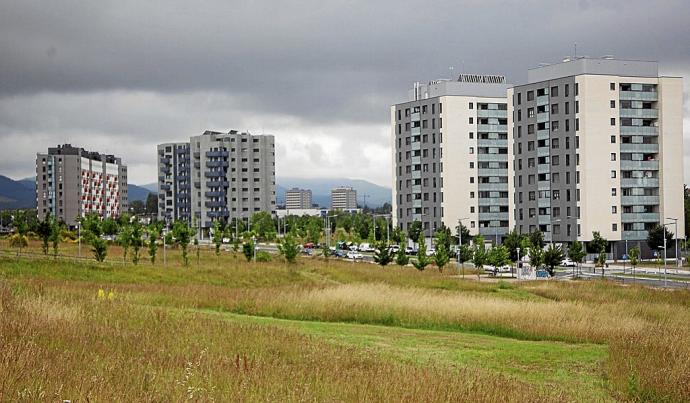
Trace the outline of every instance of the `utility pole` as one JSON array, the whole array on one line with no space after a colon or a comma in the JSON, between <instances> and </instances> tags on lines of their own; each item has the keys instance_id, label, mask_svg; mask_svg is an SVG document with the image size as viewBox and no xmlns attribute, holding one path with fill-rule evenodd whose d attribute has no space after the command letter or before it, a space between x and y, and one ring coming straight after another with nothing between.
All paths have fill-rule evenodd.
<instances>
[{"instance_id":1,"label":"utility pole","mask_svg":"<svg viewBox=\"0 0 690 403\"><path fill-rule=\"evenodd\" d=\"M668 220L674 221L674 234L675 252L676 264L677 268L681 266L678 253L678 219L676 218L665 218ZM665 237L665 230L664 232L664 239Z\"/></svg>"}]
</instances>

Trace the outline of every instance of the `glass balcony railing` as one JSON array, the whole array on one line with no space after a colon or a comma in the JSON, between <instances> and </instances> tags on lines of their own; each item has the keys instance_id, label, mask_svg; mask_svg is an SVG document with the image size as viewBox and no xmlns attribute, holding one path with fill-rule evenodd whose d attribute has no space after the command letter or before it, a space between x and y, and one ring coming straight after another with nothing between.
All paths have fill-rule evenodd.
<instances>
[{"instance_id":1,"label":"glass balcony railing","mask_svg":"<svg viewBox=\"0 0 690 403\"><path fill-rule=\"evenodd\" d=\"M645 196L641 195L639 196L621 196L621 205L629 206L642 205L659 205L659 196Z\"/></svg>"},{"instance_id":2,"label":"glass balcony railing","mask_svg":"<svg viewBox=\"0 0 690 403\"><path fill-rule=\"evenodd\" d=\"M659 188L659 178L621 178L621 187L626 188Z\"/></svg>"},{"instance_id":3,"label":"glass balcony railing","mask_svg":"<svg viewBox=\"0 0 690 403\"><path fill-rule=\"evenodd\" d=\"M659 153L659 144L631 143L621 143L620 147L620 151L624 153Z\"/></svg>"},{"instance_id":4,"label":"glass balcony railing","mask_svg":"<svg viewBox=\"0 0 690 403\"><path fill-rule=\"evenodd\" d=\"M620 91L620 100L644 101L658 101L658 94L656 91L652 92L634 91Z\"/></svg>"},{"instance_id":5,"label":"glass balcony railing","mask_svg":"<svg viewBox=\"0 0 690 403\"><path fill-rule=\"evenodd\" d=\"M620 118L627 118L650 119L658 119L658 109L640 109L624 108L620 108Z\"/></svg>"},{"instance_id":6,"label":"glass balcony railing","mask_svg":"<svg viewBox=\"0 0 690 403\"><path fill-rule=\"evenodd\" d=\"M655 223L659 221L659 213L621 213L621 221L624 223L649 222Z\"/></svg>"}]
</instances>

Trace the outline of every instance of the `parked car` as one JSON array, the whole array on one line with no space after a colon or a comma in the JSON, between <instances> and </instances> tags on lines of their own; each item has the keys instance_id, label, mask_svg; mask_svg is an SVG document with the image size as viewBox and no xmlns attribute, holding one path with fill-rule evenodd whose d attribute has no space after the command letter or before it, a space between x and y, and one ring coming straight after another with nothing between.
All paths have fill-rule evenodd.
<instances>
[{"instance_id":1,"label":"parked car","mask_svg":"<svg viewBox=\"0 0 690 403\"><path fill-rule=\"evenodd\" d=\"M359 250L358 245L354 244L348 247L350 248L347 248L351 251L354 251L355 252Z\"/></svg>"},{"instance_id":2,"label":"parked car","mask_svg":"<svg viewBox=\"0 0 690 403\"><path fill-rule=\"evenodd\" d=\"M357 260L358 259L363 259L364 256L360 253L355 251L351 251L347 253L346 257L349 259Z\"/></svg>"},{"instance_id":3,"label":"parked car","mask_svg":"<svg viewBox=\"0 0 690 403\"><path fill-rule=\"evenodd\" d=\"M434 248L430 248L426 250L426 256L429 257L433 256L435 254L435 250Z\"/></svg>"},{"instance_id":4,"label":"parked car","mask_svg":"<svg viewBox=\"0 0 690 403\"><path fill-rule=\"evenodd\" d=\"M307 243L306 243L302 246L306 249L312 249L316 246L313 243L309 242Z\"/></svg>"},{"instance_id":5,"label":"parked car","mask_svg":"<svg viewBox=\"0 0 690 403\"><path fill-rule=\"evenodd\" d=\"M373 248L369 243L361 243L359 246L359 251L362 252L374 252L375 250L374 246Z\"/></svg>"},{"instance_id":6,"label":"parked car","mask_svg":"<svg viewBox=\"0 0 690 403\"><path fill-rule=\"evenodd\" d=\"M394 244L389 246L389 253L398 253L398 252L400 249L399 245Z\"/></svg>"},{"instance_id":7,"label":"parked car","mask_svg":"<svg viewBox=\"0 0 690 403\"><path fill-rule=\"evenodd\" d=\"M334 252L334 256L339 258L343 258L347 257L347 253L345 251L338 249Z\"/></svg>"},{"instance_id":8,"label":"parked car","mask_svg":"<svg viewBox=\"0 0 690 403\"><path fill-rule=\"evenodd\" d=\"M576 265L576 263L569 258L562 259L561 266L568 267L575 267Z\"/></svg>"},{"instance_id":9,"label":"parked car","mask_svg":"<svg viewBox=\"0 0 690 403\"><path fill-rule=\"evenodd\" d=\"M405 248L405 253L408 255L415 255L417 254L417 250L414 248L409 246Z\"/></svg>"}]
</instances>

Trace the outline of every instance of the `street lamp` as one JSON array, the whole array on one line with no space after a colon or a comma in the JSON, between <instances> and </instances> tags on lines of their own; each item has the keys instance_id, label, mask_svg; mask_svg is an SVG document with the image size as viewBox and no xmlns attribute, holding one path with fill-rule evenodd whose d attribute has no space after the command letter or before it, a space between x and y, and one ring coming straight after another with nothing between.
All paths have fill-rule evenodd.
<instances>
[{"instance_id":1,"label":"street lamp","mask_svg":"<svg viewBox=\"0 0 690 403\"><path fill-rule=\"evenodd\" d=\"M677 264L677 267L680 267L680 263L678 252L678 220L677 218L673 218L667 217L666 220L669 220L674 221L674 226L675 226L674 230L674 234L675 240L674 238L675 248L675 256ZM664 232L664 240L665 238L665 230Z\"/></svg>"},{"instance_id":2,"label":"street lamp","mask_svg":"<svg viewBox=\"0 0 690 403\"><path fill-rule=\"evenodd\" d=\"M458 230L459 246L463 245L462 244L462 221L470 218L468 217L465 217L458 219Z\"/></svg>"},{"instance_id":3,"label":"street lamp","mask_svg":"<svg viewBox=\"0 0 690 403\"><path fill-rule=\"evenodd\" d=\"M387 229L387 244L390 244L389 224L390 214L374 214L372 215L373 219L374 231L375 234L376 226L376 220L375 222L376 217L386 217Z\"/></svg>"}]
</instances>

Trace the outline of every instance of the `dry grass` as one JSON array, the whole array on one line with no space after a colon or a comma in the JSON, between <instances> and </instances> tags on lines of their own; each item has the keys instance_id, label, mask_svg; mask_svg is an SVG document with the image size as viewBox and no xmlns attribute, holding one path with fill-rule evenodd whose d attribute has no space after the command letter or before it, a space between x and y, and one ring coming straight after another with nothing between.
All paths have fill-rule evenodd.
<instances>
[{"instance_id":1,"label":"dry grass","mask_svg":"<svg viewBox=\"0 0 690 403\"><path fill-rule=\"evenodd\" d=\"M494 374L429 366L423 367L394 363L360 349L332 346L278 327L235 324L209 315L171 312L166 310L137 307L124 301L80 301L72 305L68 301L33 294L13 295L8 286L0 285L0 386L0 401L79 400L118 401L304 401L323 400L354 401L525 401L564 401L557 391L540 391L522 382L510 380L510 388L503 387L509 380Z\"/></svg>"}]
</instances>

